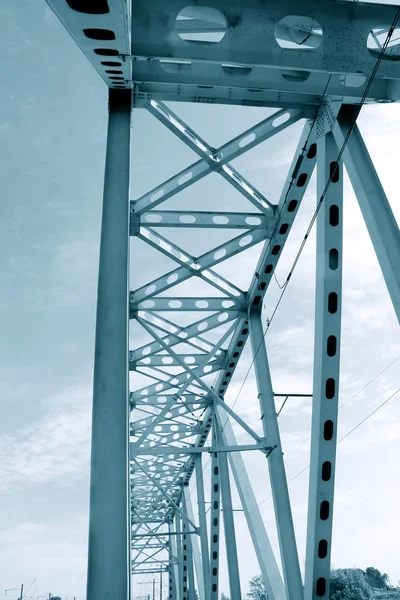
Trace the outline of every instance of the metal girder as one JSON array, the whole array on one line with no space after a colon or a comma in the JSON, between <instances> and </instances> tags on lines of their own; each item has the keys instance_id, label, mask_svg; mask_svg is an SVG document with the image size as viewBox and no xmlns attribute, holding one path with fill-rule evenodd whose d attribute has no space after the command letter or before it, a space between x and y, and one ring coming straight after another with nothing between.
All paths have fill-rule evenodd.
<instances>
[{"instance_id":1,"label":"metal girder","mask_svg":"<svg viewBox=\"0 0 400 600\"><path fill-rule=\"evenodd\" d=\"M248 527L264 583L267 589L268 597L274 600L286 600L286 594L281 575L278 568L277 564L253 489L242 458L241 454L233 452L229 454L229 461ZM233 446L236 442L236 438L231 423L220 405L216 409L217 418L222 431L222 438L225 444Z\"/></svg>"},{"instance_id":2,"label":"metal girder","mask_svg":"<svg viewBox=\"0 0 400 600\"><path fill-rule=\"evenodd\" d=\"M194 14L185 13L184 18L176 18L183 9L188 10L187 0L154 0L150 3L121 0L101 0L96 11L80 0L46 0L108 86L136 88L136 106L143 106L151 100L165 100L235 104L251 106L317 105L328 81L327 94L344 97L347 103L358 103L362 97L379 50L373 30L388 31L397 7L383 4L378 5L331 0L282 0L278 3L268 0L261 4L256 0L210 0ZM399 75L396 67L397 47L390 47L367 97L368 102L398 101L400 97ZM219 20L218 27L209 25L217 13ZM293 17L288 22L288 15L310 15Z\"/></svg>"},{"instance_id":3,"label":"metal girder","mask_svg":"<svg viewBox=\"0 0 400 600\"><path fill-rule=\"evenodd\" d=\"M184 590L187 600L196 600L195 591L194 562L193 561L192 536L186 534L187 525L183 519L182 521L182 529L183 533L182 540L182 551L184 583ZM190 518L188 514L187 509L185 494L182 495L182 505L186 515Z\"/></svg>"},{"instance_id":4,"label":"metal girder","mask_svg":"<svg viewBox=\"0 0 400 600\"><path fill-rule=\"evenodd\" d=\"M45 0L57 16L82 51L109 87L118 88L120 82L131 81L131 61L120 61L119 55L127 55L130 51L130 45L132 8L131 3L124 0L98 0L94 3L80 0ZM113 32L104 38L100 32L105 31ZM114 72L117 66L118 73L110 73L111 68Z\"/></svg>"},{"instance_id":5,"label":"metal girder","mask_svg":"<svg viewBox=\"0 0 400 600\"><path fill-rule=\"evenodd\" d=\"M181 228L202 228L206 227L212 229L245 229L268 228L271 224L271 220L263 214L257 213L225 212L222 214L218 212L204 211L157 211L153 210L137 217L133 212L131 222L131 226L134 230L137 226L157 227L173 227L178 226ZM253 134L249 132L248 139L250 140ZM131 203L133 209L135 203ZM247 138L240 136L245 140Z\"/></svg>"},{"instance_id":6,"label":"metal girder","mask_svg":"<svg viewBox=\"0 0 400 600\"><path fill-rule=\"evenodd\" d=\"M210 571L209 548L206 514L205 504L204 483L203 474L202 455L198 453L195 457L195 466L196 486L198 510L199 528L201 532L200 541L203 572L204 592L204 599L209 600L210 580Z\"/></svg>"},{"instance_id":7,"label":"metal girder","mask_svg":"<svg viewBox=\"0 0 400 600\"><path fill-rule=\"evenodd\" d=\"M238 559L236 541L235 527L232 503L232 497L229 472L228 459L225 452L218 452L218 456L220 473L221 495L221 500L223 515L224 532L228 571L230 595L230 600L242 600ZM215 424L218 440L221 444L221 428L217 418L215 416Z\"/></svg>"},{"instance_id":8,"label":"metal girder","mask_svg":"<svg viewBox=\"0 0 400 600\"><path fill-rule=\"evenodd\" d=\"M237 312L242 311L246 308L246 304L244 300L238 300L234 298L228 300L224 297L206 297L200 299L196 297L159 297L137 303L131 302L131 311L140 310L147 310L148 312L159 311L175 311L179 309L182 311L205 311L210 312L233 311Z\"/></svg>"},{"instance_id":9,"label":"metal girder","mask_svg":"<svg viewBox=\"0 0 400 600\"><path fill-rule=\"evenodd\" d=\"M250 314L250 333L260 408L262 425L265 437L275 449L268 456L268 464L278 535L286 592L288 600L297 600L303 598L303 589L298 555L285 468L283 459L283 455L275 404L261 318L261 308L258 304L257 308L253 308Z\"/></svg>"},{"instance_id":10,"label":"metal girder","mask_svg":"<svg viewBox=\"0 0 400 600\"><path fill-rule=\"evenodd\" d=\"M196 574L197 587L199 595L199 600L205 600L204 576L202 556L200 550L198 536L195 536L190 542L191 544L193 556L194 567ZM189 486L185 486L183 495L185 510L189 518L194 522L194 514L192 505L191 494L189 490ZM200 525L199 530L202 529Z\"/></svg>"},{"instance_id":11,"label":"metal girder","mask_svg":"<svg viewBox=\"0 0 400 600\"><path fill-rule=\"evenodd\" d=\"M211 478L209 527L210 537L210 559L209 600L218 600L219 579L220 545L220 520L221 512L220 508L221 490L220 491L219 455L214 451L211 461ZM216 422L214 416L212 434L213 440L216 445L218 444L218 437L216 429Z\"/></svg>"},{"instance_id":12,"label":"metal girder","mask_svg":"<svg viewBox=\"0 0 400 600\"><path fill-rule=\"evenodd\" d=\"M391 6L344 2L311 0L283 0L278 3L269 0L261 5L255 0L246 2L222 0L209 1L210 10L217 9L226 23L226 32L220 43L196 44L195 37L187 41L179 30L181 26L196 22L194 18L175 21L177 15L186 5L185 0L158 1L150 7L138 4L134 13L132 77L137 87L139 103L160 98L177 101L229 103L252 105L317 104L329 79L327 94L345 97L347 103L358 103L365 91L367 75L372 71L379 48L367 47L367 38L374 28L381 26L387 31L393 20L396 8ZM369 92L368 100L394 101L399 99L398 74L394 63L387 60ZM289 15L310 15L320 28L318 35L310 31L311 24L301 30L303 17L293 17L290 26L281 25L280 21ZM150 10L153 17L150 33L143 26L144 21L148 22ZM204 12L203 27L209 24Z\"/></svg>"},{"instance_id":13,"label":"metal girder","mask_svg":"<svg viewBox=\"0 0 400 600\"><path fill-rule=\"evenodd\" d=\"M344 153L344 161L377 257L397 318L400 324L400 231L379 178L357 125L355 126L348 140ZM341 147L347 137L350 128L354 126L358 112L351 107L344 107L339 114L339 120L333 131L337 145Z\"/></svg>"},{"instance_id":14,"label":"metal girder","mask_svg":"<svg viewBox=\"0 0 400 600\"><path fill-rule=\"evenodd\" d=\"M127 597L129 590L129 577L130 561L128 507L129 489L128 481L129 413L127 370L128 344L128 213L130 170L129 160L130 152L131 95L129 91L112 91L109 96L109 114L101 236L94 370L91 457L89 538L88 559L87 596L88 600L100 600L112 597Z\"/></svg>"},{"instance_id":15,"label":"metal girder","mask_svg":"<svg viewBox=\"0 0 400 600\"><path fill-rule=\"evenodd\" d=\"M310 477L309 486L308 512L304 600L313 600L317 598L329 598L330 566L337 432L340 360L342 287L343 175L342 164L336 163L339 151L331 133L318 141L317 178L317 194L318 200L326 193L317 218L316 286L313 400L312 411ZM326 192L326 185L328 180L332 181Z\"/></svg>"},{"instance_id":16,"label":"metal girder","mask_svg":"<svg viewBox=\"0 0 400 600\"><path fill-rule=\"evenodd\" d=\"M269 205L263 206L262 195L253 189L247 189L239 174L235 172L229 163L258 145L286 128L303 117L305 113L298 109L286 109L278 112L245 131L217 149L204 145L202 140L195 134L178 136L192 148L199 151L203 148L200 154L201 160L184 169L167 181L153 189L135 201L131 208L131 222L135 223L136 215L141 215L144 211L153 210L157 206L201 179L212 172L217 172L224 176L230 175L229 182L240 191L245 192L246 197L256 204L259 209L263 208L267 213L269 218L273 218ZM173 113L163 104L157 103L158 115L164 115L164 124L170 124ZM191 132L190 127L174 127L174 132L181 133L181 129ZM307 112L307 116L313 116L314 112Z\"/></svg>"}]
</instances>

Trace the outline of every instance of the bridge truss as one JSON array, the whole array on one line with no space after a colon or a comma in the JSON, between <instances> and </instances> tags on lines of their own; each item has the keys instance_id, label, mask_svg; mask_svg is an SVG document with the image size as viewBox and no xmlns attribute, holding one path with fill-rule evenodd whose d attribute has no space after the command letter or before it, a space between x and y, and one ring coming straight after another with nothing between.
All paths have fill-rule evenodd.
<instances>
[{"instance_id":1,"label":"bridge truss","mask_svg":"<svg viewBox=\"0 0 400 600\"><path fill-rule=\"evenodd\" d=\"M165 574L171 600L206 600L218 600L222 526L224 534L231 600L242 599L231 489L234 481L269 598L277 600L328 598L335 470L340 354L342 271L343 163L348 171L395 310L400 320L400 240L398 227L356 123L361 103L399 101L400 89L397 7L329 0L264 1L210 0L188 7L187 0L158 0L130 2L123 0L47 0L109 87L109 117L100 256L94 381L88 583L88 599L130 598L131 575ZM262 307L266 293L315 169L317 173L316 225L317 229L314 370L305 584L301 576L266 341L268 326ZM134 200L130 200L131 111L146 110L199 157L193 164ZM235 168L233 161L268 140L274 139L300 121L304 126L278 202L274 204ZM220 147L215 149L171 109L170 101L274 108L269 116ZM248 339L251 345L262 428L261 436L224 399ZM241 453L263 453L268 464L280 550L279 568ZM190 210L180 194L210 174L217 174L239 192L243 202L234 212L226 202L216 203L216 211ZM140 287L129 281L129 237L152 247L170 268ZM243 290L235 281L234 258L252 248L259 253L248 288ZM199 231L209 242L207 250L199 255L194 244ZM243 430L250 443L240 444L235 433ZM129 320L135 322L134 334L128 343ZM167 208L174 197L174 210ZM139 268L151 270L144 262Z\"/></svg>"}]
</instances>

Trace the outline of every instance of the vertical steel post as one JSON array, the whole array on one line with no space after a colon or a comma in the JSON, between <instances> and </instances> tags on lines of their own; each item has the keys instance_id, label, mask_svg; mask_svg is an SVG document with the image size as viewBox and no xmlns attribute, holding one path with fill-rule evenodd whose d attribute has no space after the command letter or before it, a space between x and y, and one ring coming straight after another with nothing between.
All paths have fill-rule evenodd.
<instances>
[{"instance_id":1,"label":"vertical steel post","mask_svg":"<svg viewBox=\"0 0 400 600\"><path fill-rule=\"evenodd\" d=\"M176 536L170 534L169 539L169 567L170 571L169 584L169 596L170 600L180 600L180 596L179 577L177 561L177 555ZM173 522L169 522L169 533L173 532Z\"/></svg>"},{"instance_id":2,"label":"vertical steel post","mask_svg":"<svg viewBox=\"0 0 400 600\"><path fill-rule=\"evenodd\" d=\"M202 561L199 546L199 541L197 535L190 535L189 538L191 542L195 572L196 572L197 587L199 595L199 600L205 600L204 581L204 577ZM189 486L185 484L184 489L184 498L186 514L191 521L195 522L192 504L190 495Z\"/></svg>"},{"instance_id":3,"label":"vertical steel post","mask_svg":"<svg viewBox=\"0 0 400 600\"><path fill-rule=\"evenodd\" d=\"M181 517L180 513L176 510L175 517L175 528L177 533L176 537L177 557L178 575L177 590L179 587L179 594L180 600L187 600L187 587L184 582L187 577L184 573L183 557L182 548L182 538Z\"/></svg>"},{"instance_id":4,"label":"vertical steel post","mask_svg":"<svg viewBox=\"0 0 400 600\"><path fill-rule=\"evenodd\" d=\"M230 591L230 600L241 600L241 591L237 550L231 491L227 453L219 452L219 461L221 492L221 497L223 516L224 530L226 550L228 574ZM215 425L218 433L217 442L218 445L223 445L221 433L221 428L216 419Z\"/></svg>"},{"instance_id":5,"label":"vertical steel post","mask_svg":"<svg viewBox=\"0 0 400 600\"><path fill-rule=\"evenodd\" d=\"M204 600L210 600L210 569L209 554L208 535L206 515L203 472L202 461L202 453L195 454L195 465L196 483L198 507L200 538L203 573L205 595Z\"/></svg>"},{"instance_id":6,"label":"vertical steel post","mask_svg":"<svg viewBox=\"0 0 400 600\"><path fill-rule=\"evenodd\" d=\"M303 589L291 508L277 416L269 367L266 347L261 319L261 304L256 308L252 308L250 315L250 333L261 414L264 435L268 444L275 447L268 458L268 463L275 514L284 578L288 600L300 600L303 596Z\"/></svg>"},{"instance_id":7,"label":"vertical steel post","mask_svg":"<svg viewBox=\"0 0 400 600\"><path fill-rule=\"evenodd\" d=\"M327 182L331 177L331 182L317 218L316 285L313 401L312 414L311 449L305 579L305 600L313 600L317 598L329 599L329 583L336 451L340 355L342 276L342 240L343 194L342 165L337 166L338 149L334 140L333 135L329 133L318 142L317 169L317 194L320 199Z\"/></svg>"},{"instance_id":8,"label":"vertical steel post","mask_svg":"<svg viewBox=\"0 0 400 600\"><path fill-rule=\"evenodd\" d=\"M246 469L240 452L229 452L229 461L253 544L262 576L264 582L266 586L269 600L286 600L286 594L282 579L269 539L259 507ZM238 444L229 418L222 406L217 406L216 413L218 420L222 430L222 437L225 445L230 446L234 446Z\"/></svg>"},{"instance_id":9,"label":"vertical steel post","mask_svg":"<svg viewBox=\"0 0 400 600\"><path fill-rule=\"evenodd\" d=\"M129 433L128 380L128 322L129 203L131 90L109 90L109 114L102 218L98 287L94 373L91 454L90 501L87 595L88 600L105 600L110 598L125 600L129 597L130 565L130 520L128 447Z\"/></svg>"},{"instance_id":10,"label":"vertical steel post","mask_svg":"<svg viewBox=\"0 0 400 600\"><path fill-rule=\"evenodd\" d=\"M397 318L400 323L400 231L381 183L358 127L355 126L349 138L343 154L344 163L357 199L387 287ZM338 122L333 130L337 146L341 148L349 130L353 124L358 113L356 107L345 106L340 110Z\"/></svg>"},{"instance_id":11,"label":"vertical steel post","mask_svg":"<svg viewBox=\"0 0 400 600\"><path fill-rule=\"evenodd\" d=\"M187 600L196 600L195 591L194 564L193 566L192 538L191 534L187 535L186 531L191 528L186 519L182 519L183 540L182 541L183 566L184 572L184 593L186 590L186 596ZM182 503L185 514L187 515L187 508L184 493L182 496Z\"/></svg>"},{"instance_id":12,"label":"vertical steel post","mask_svg":"<svg viewBox=\"0 0 400 600\"><path fill-rule=\"evenodd\" d=\"M210 498L211 502L210 511L210 600L218 600L219 568L219 554L220 532L220 485L219 458L217 453L213 452L211 462L211 491ZM213 445L216 445L216 421L214 415L212 434Z\"/></svg>"}]
</instances>

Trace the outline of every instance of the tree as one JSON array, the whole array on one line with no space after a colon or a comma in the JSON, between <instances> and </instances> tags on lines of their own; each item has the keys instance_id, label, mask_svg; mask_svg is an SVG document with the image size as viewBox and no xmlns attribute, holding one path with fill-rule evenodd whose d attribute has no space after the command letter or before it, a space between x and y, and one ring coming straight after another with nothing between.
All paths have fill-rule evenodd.
<instances>
[{"instance_id":1,"label":"tree","mask_svg":"<svg viewBox=\"0 0 400 600\"><path fill-rule=\"evenodd\" d=\"M249 581L250 590L248 593L248 597L252 600L267 600L267 593L263 579L261 575L257 575L252 577Z\"/></svg>"},{"instance_id":2,"label":"tree","mask_svg":"<svg viewBox=\"0 0 400 600\"><path fill-rule=\"evenodd\" d=\"M388 586L388 575L384 573L383 574L377 569L373 567L368 567L365 572L365 576L366 580L372 588L382 589L386 590Z\"/></svg>"},{"instance_id":3,"label":"tree","mask_svg":"<svg viewBox=\"0 0 400 600\"><path fill-rule=\"evenodd\" d=\"M336 569L331 571L330 584L330 600L371 600L373 596L371 587L365 577L364 572L360 569Z\"/></svg>"},{"instance_id":4,"label":"tree","mask_svg":"<svg viewBox=\"0 0 400 600\"><path fill-rule=\"evenodd\" d=\"M221 595L220 600L229 600L229 598L223 593L221 593Z\"/></svg>"}]
</instances>

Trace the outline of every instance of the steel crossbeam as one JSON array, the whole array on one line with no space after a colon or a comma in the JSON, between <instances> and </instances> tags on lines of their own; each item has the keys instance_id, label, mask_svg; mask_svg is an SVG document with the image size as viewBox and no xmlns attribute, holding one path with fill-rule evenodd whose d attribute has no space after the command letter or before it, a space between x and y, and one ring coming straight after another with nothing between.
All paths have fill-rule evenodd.
<instances>
[{"instance_id":1,"label":"steel crossbeam","mask_svg":"<svg viewBox=\"0 0 400 600\"><path fill-rule=\"evenodd\" d=\"M46 0L111 89L100 259L95 363L89 540L88 600L107 600L110 596L128 600L131 576L168 571L169 600L204 600L217 600L220 589L220 537L224 532L231 599L241 599L240 560L237 550L231 484L233 478L269 600L328 599L333 510L340 348L342 210L342 167L346 166L398 318L400 309L399 229L356 123L359 102L400 101L399 24L393 25L397 7L339 0L208 0L191 4L185 0L97 0ZM305 579L303 592L278 420L265 340L270 322L262 306L306 193L316 164L318 205L315 353ZM198 157L196 161L136 198L129 198L131 109L144 112ZM183 119L169 101L272 108L270 115L216 148ZM250 150L262 152L266 142L271 159L276 145L300 121L304 126L277 204L266 177L264 190L255 186L238 165ZM257 450L265 455L269 468L283 575L282 578L241 452ZM261 412L262 438L226 396L249 337ZM212 174L229 184L225 203L200 203L189 211L182 194ZM169 267L154 269L131 252L133 280L128 282L129 237ZM242 206L230 211L230 192ZM238 444L233 425L247 438ZM293 274L291 270L282 285L285 290ZM394 33L385 51L387 32ZM344 162L336 169L339 152ZM133 152L139 144L133 135Z\"/></svg>"}]
</instances>

